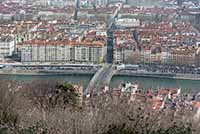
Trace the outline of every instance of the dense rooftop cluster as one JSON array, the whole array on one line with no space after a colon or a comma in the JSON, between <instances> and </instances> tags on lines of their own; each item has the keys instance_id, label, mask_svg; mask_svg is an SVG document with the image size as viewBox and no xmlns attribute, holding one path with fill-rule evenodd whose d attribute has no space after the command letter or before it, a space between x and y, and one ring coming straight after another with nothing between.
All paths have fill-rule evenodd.
<instances>
[{"instance_id":1,"label":"dense rooftop cluster","mask_svg":"<svg viewBox=\"0 0 200 134\"><path fill-rule=\"evenodd\" d=\"M143 6L136 4L134 6L124 1L110 2L106 0L99 0L95 2L88 0L80 0L77 8L77 1L61 0L59 2L55 0L48 0L44 1L40 0L34 1L29 0L25 1L7 0L0 3L1 23L0 27L1 35L1 41L4 47L0 48L0 56L4 59L15 56L22 62L36 62L30 57L37 57L38 55L35 50L43 43L46 47L44 53L58 53L54 51L63 51L64 55L70 55L64 53L71 52L75 53L75 57L79 55L77 50L73 51L66 51L63 49L58 50L57 48L51 49L53 43L61 45L66 44L78 44L80 48L80 54L84 58L78 62L86 62L85 57L91 58L96 51L92 51L100 46L102 46L96 55L96 61L106 61L108 41L108 25L113 21L112 33L113 31L113 63L157 63L183 65L199 65L199 54L200 34L196 25L198 21L194 10L199 7L197 3L195 7L187 7L183 10L177 5L176 1L160 1L161 3L165 2L165 6L159 6L155 7L151 6ZM23 55L30 55L29 60L23 60ZM191 3L186 0L181 5L191 5ZM44 59L38 62L46 62ZM58 62L56 59L51 62ZM93 44L89 46L83 44ZM121 7L122 2L123 6Z\"/></svg>"}]
</instances>

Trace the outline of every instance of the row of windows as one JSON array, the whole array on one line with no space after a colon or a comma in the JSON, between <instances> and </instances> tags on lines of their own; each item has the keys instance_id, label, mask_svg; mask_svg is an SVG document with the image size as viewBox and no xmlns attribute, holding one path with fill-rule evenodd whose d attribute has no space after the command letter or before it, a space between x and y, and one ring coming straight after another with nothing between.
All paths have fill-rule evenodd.
<instances>
[{"instance_id":1,"label":"row of windows","mask_svg":"<svg viewBox=\"0 0 200 134\"><path fill-rule=\"evenodd\" d=\"M43 59L41 60L51 61L51 60L53 61L62 59L66 60L73 59L80 61L98 61L100 56L102 56L101 52L103 51L97 49L94 51L90 51L88 52L86 48L78 49L72 51L72 49L70 49L63 51L60 49L42 49L42 52L41 49L37 49L37 47L33 49L34 48L27 47L29 48L25 48L21 49L21 60L23 61L32 60L36 61L35 60ZM30 55L26 60L26 55L28 54Z\"/></svg>"}]
</instances>

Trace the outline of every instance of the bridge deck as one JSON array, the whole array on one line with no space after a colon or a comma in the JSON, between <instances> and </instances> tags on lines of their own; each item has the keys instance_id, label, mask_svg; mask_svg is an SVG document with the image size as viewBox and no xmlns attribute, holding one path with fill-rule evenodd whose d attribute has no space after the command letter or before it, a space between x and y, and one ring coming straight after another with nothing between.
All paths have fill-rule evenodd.
<instances>
[{"instance_id":1,"label":"bridge deck","mask_svg":"<svg viewBox=\"0 0 200 134\"><path fill-rule=\"evenodd\" d=\"M95 92L102 89L107 85L109 85L111 80L113 76L116 72L118 70L115 70L115 67L113 65L109 64L105 64L93 77L88 86L85 92L87 94L91 93L92 92L90 91Z\"/></svg>"}]
</instances>

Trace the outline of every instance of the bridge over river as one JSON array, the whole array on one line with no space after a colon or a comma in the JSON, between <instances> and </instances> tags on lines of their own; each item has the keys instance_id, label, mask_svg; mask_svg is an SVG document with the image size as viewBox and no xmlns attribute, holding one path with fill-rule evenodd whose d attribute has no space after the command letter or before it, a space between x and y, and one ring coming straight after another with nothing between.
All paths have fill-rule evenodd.
<instances>
[{"instance_id":1,"label":"bridge over river","mask_svg":"<svg viewBox=\"0 0 200 134\"><path fill-rule=\"evenodd\" d=\"M101 89L102 89L106 86L109 86L111 80L113 76L117 71L116 67L114 65L110 64L104 64L106 65L102 65L104 66L94 75L85 91L86 94L90 94L92 92L96 92Z\"/></svg>"},{"instance_id":2,"label":"bridge over river","mask_svg":"<svg viewBox=\"0 0 200 134\"><path fill-rule=\"evenodd\" d=\"M93 92L98 92L96 91L100 90L106 86L109 86L110 84L110 82L113 76L117 71L115 68L116 67L112 64L113 60L113 27L115 19L117 16L119 12L123 6L123 3L119 3L117 8L114 14L109 20L107 27L107 55L106 57L107 63L103 65L103 66L94 76L90 82L86 90L85 91L86 94L89 94Z\"/></svg>"}]
</instances>

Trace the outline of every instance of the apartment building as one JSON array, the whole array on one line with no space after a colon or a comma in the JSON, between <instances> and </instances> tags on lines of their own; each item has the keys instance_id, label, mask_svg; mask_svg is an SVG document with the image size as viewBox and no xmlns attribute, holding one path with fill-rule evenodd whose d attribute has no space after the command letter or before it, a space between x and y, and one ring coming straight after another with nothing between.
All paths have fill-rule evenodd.
<instances>
[{"instance_id":1,"label":"apartment building","mask_svg":"<svg viewBox=\"0 0 200 134\"><path fill-rule=\"evenodd\" d=\"M195 55L195 50L181 49L175 49L177 50L173 50L171 53L170 58L170 63L176 65L194 65L196 64Z\"/></svg>"},{"instance_id":2,"label":"apartment building","mask_svg":"<svg viewBox=\"0 0 200 134\"><path fill-rule=\"evenodd\" d=\"M124 63L124 52L123 48L115 48L113 53L114 63Z\"/></svg>"},{"instance_id":3,"label":"apartment building","mask_svg":"<svg viewBox=\"0 0 200 134\"><path fill-rule=\"evenodd\" d=\"M15 47L14 39L10 36L1 36L0 41L0 57L3 58L10 56L12 56L12 55L14 51Z\"/></svg>"},{"instance_id":4,"label":"apartment building","mask_svg":"<svg viewBox=\"0 0 200 134\"><path fill-rule=\"evenodd\" d=\"M140 25L140 20L133 18L119 18L115 20L115 24L116 26L127 27L139 27Z\"/></svg>"},{"instance_id":5,"label":"apartment building","mask_svg":"<svg viewBox=\"0 0 200 134\"><path fill-rule=\"evenodd\" d=\"M21 54L21 61L24 62L67 62L86 63L100 63L100 62L103 58L105 54L104 50L104 44L100 43L80 42L75 42L57 41L27 41L29 42L24 42L22 46L18 47Z\"/></svg>"},{"instance_id":6,"label":"apartment building","mask_svg":"<svg viewBox=\"0 0 200 134\"><path fill-rule=\"evenodd\" d=\"M123 46L118 45L117 47L117 44L114 48L113 54L114 62L115 63L122 63L127 62L131 60L132 60L132 56L134 55L135 50L135 46L132 44L128 44L124 46L122 45Z\"/></svg>"},{"instance_id":7,"label":"apartment building","mask_svg":"<svg viewBox=\"0 0 200 134\"><path fill-rule=\"evenodd\" d=\"M79 46L75 46L75 61L80 62L87 62L98 63L103 59L102 48L100 48L96 46L90 47L82 45L77 45Z\"/></svg>"}]
</instances>

